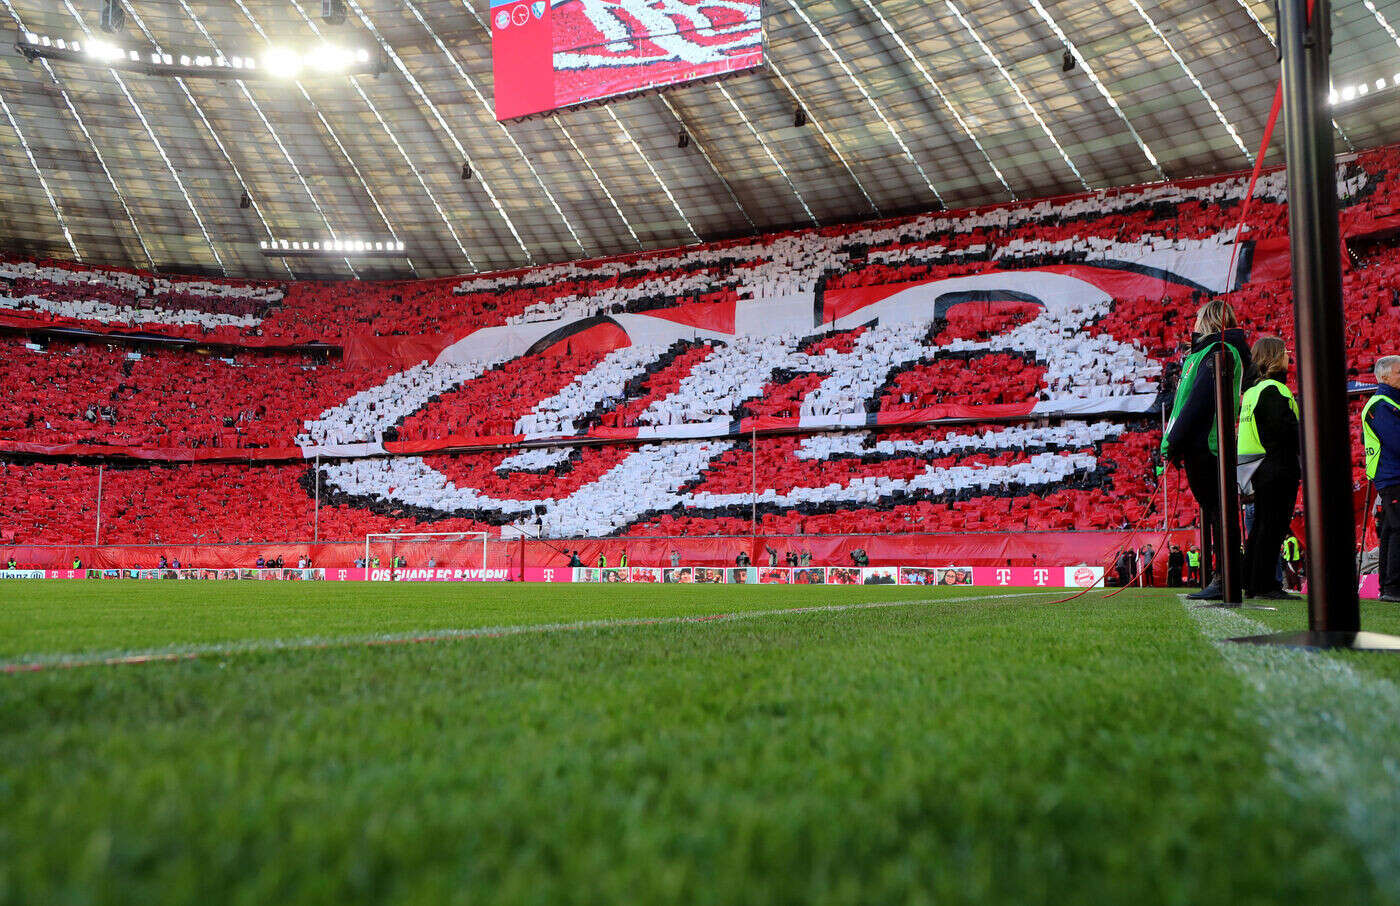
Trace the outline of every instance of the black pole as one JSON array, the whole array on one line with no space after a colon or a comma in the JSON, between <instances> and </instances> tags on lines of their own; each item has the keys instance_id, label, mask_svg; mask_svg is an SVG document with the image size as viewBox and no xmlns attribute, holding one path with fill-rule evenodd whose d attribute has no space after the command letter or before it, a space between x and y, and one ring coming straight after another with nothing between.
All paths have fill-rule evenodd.
<instances>
[{"instance_id":1,"label":"black pole","mask_svg":"<svg viewBox=\"0 0 1400 906\"><path fill-rule=\"evenodd\" d=\"M1240 549L1240 508L1238 492L1234 384L1233 375L1226 374L1232 363L1222 341L1215 351L1215 385L1218 480L1220 507L1220 522L1218 526L1218 551L1222 596L1222 603L1230 605L1242 604Z\"/></svg>"},{"instance_id":2,"label":"black pole","mask_svg":"<svg viewBox=\"0 0 1400 906\"><path fill-rule=\"evenodd\" d=\"M1198 535L1199 541L1198 548L1200 565L1199 570L1200 581L1199 585L1202 590L1209 586L1214 579L1215 573L1210 554L1211 547L1208 543L1211 530L1208 526L1205 508L1200 508L1198 516Z\"/></svg>"},{"instance_id":3,"label":"black pole","mask_svg":"<svg viewBox=\"0 0 1400 906\"><path fill-rule=\"evenodd\" d=\"M1361 631L1355 553L1350 430L1346 394L1346 370L1335 169L1329 117L1324 105L1329 88L1330 0L1314 0L1310 22L1307 0L1279 0L1279 43L1281 51L1291 249L1303 443L1303 484L1308 555L1309 631L1249 637L1232 641L1311 648L1342 648L1400 653L1400 637Z\"/></svg>"},{"instance_id":4,"label":"black pole","mask_svg":"<svg viewBox=\"0 0 1400 906\"><path fill-rule=\"evenodd\" d=\"M1309 628L1316 632L1357 632L1360 628L1352 486L1351 439L1346 391L1347 376L1335 170L1330 118L1324 106L1329 86L1330 0L1313 0L1312 21L1308 22L1308 0L1279 0L1280 30L1291 249L1302 431L1304 508L1309 559Z\"/></svg>"}]
</instances>

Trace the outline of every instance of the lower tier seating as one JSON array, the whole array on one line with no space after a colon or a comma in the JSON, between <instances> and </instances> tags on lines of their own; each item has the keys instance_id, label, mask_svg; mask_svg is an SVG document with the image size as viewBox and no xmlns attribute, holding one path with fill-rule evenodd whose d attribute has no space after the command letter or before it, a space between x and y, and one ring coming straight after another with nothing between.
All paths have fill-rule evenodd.
<instances>
[{"instance_id":1,"label":"lower tier seating","mask_svg":"<svg viewBox=\"0 0 1400 906\"><path fill-rule=\"evenodd\" d=\"M321 540L351 540L382 531L484 531L509 523L534 524L537 515L549 537L750 533L754 514L764 534L934 531L991 532L1102 528L1161 523L1163 497L1153 469L1153 453L1160 438L1152 423L1069 422L1050 426L962 426L763 437L752 440L621 444L321 463L318 515L315 468L310 464L207 464L107 466L102 470L101 539L104 543L226 543L309 540L316 524ZM98 469L95 465L11 460L0 462L0 543L92 543L97 526ZM1188 498L1174 493L1173 522L1189 524L1193 512Z\"/></svg>"}]
</instances>

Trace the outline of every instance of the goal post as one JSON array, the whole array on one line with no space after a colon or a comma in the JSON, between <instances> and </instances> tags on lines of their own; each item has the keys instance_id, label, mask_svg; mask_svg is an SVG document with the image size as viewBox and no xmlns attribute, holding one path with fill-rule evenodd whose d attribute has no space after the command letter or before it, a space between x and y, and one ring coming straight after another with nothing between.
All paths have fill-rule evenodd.
<instances>
[{"instance_id":1,"label":"goal post","mask_svg":"<svg viewBox=\"0 0 1400 906\"><path fill-rule=\"evenodd\" d=\"M390 533L370 533L365 536L364 568L373 568L375 557L380 557L380 568L394 569L395 558L402 557L407 561L407 567L418 568L429 566L487 569L488 532L395 532Z\"/></svg>"}]
</instances>

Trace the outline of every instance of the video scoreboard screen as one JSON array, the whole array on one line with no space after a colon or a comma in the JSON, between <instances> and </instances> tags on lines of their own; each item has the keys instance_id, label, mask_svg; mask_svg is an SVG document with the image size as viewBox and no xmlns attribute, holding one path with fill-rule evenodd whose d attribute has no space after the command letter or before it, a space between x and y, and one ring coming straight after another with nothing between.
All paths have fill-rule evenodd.
<instances>
[{"instance_id":1,"label":"video scoreboard screen","mask_svg":"<svg viewBox=\"0 0 1400 906\"><path fill-rule=\"evenodd\" d=\"M506 120L757 67L763 63L761 0L490 0L496 118Z\"/></svg>"}]
</instances>

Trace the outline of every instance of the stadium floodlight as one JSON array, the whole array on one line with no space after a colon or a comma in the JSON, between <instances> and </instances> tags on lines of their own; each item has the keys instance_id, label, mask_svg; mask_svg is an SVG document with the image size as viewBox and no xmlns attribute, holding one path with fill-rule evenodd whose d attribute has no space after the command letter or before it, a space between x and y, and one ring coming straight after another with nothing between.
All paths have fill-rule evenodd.
<instances>
[{"instance_id":1,"label":"stadium floodlight","mask_svg":"<svg viewBox=\"0 0 1400 906\"><path fill-rule=\"evenodd\" d=\"M354 53L330 44L323 44L304 55L304 61L306 66L317 71L330 73L343 71L354 62Z\"/></svg>"},{"instance_id":2,"label":"stadium floodlight","mask_svg":"<svg viewBox=\"0 0 1400 906\"><path fill-rule=\"evenodd\" d=\"M364 48L352 49L327 43L305 51L277 46L265 51L261 62L253 55L245 53L227 56L199 51L166 51L156 48L125 48L103 39L87 41L80 38L57 37L38 32L23 30L16 33L15 49L28 60L40 59L99 66L147 75L170 77L256 78L285 79L311 76L377 74L384 70L387 61Z\"/></svg>"},{"instance_id":3,"label":"stadium floodlight","mask_svg":"<svg viewBox=\"0 0 1400 906\"><path fill-rule=\"evenodd\" d=\"M263 63L266 70L275 77L288 79L295 78L301 71L303 64L302 56L292 51L284 48L272 48L263 55Z\"/></svg>"},{"instance_id":4,"label":"stadium floodlight","mask_svg":"<svg viewBox=\"0 0 1400 906\"><path fill-rule=\"evenodd\" d=\"M259 241L258 248L263 255L269 257L310 257L333 258L353 257L362 258L404 258L405 242L392 238L376 240L347 239L301 240L273 239L269 241Z\"/></svg>"}]
</instances>

